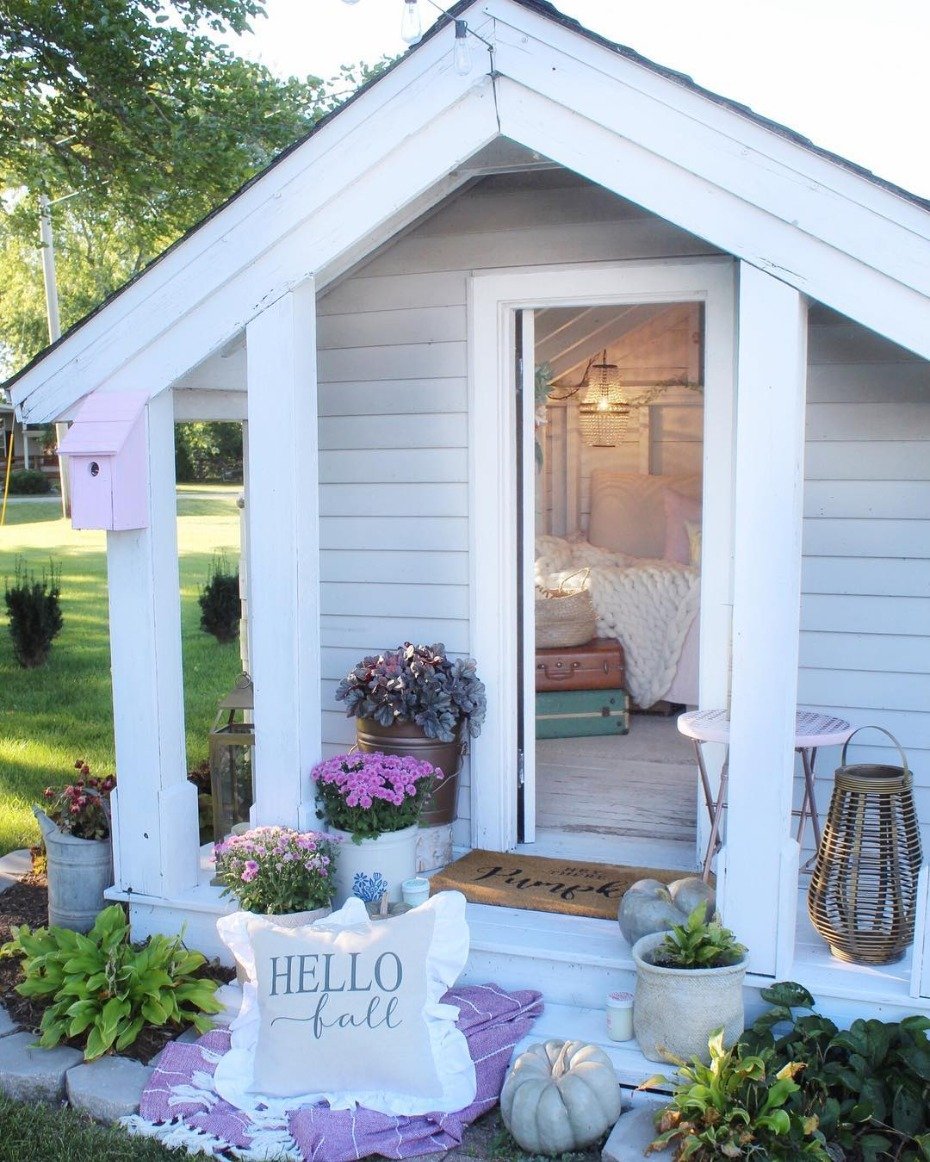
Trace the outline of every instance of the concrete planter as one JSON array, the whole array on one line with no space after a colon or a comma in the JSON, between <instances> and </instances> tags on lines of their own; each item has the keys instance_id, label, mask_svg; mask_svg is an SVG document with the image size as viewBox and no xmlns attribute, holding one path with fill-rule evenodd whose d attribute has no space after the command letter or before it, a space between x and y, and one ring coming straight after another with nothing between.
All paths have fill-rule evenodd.
<instances>
[{"instance_id":1,"label":"concrete planter","mask_svg":"<svg viewBox=\"0 0 930 1162\"><path fill-rule=\"evenodd\" d=\"M744 1016L743 983L747 967L745 961L719 968L691 969L659 967L651 962L651 955L667 934L661 931L644 936L633 945L632 954L637 970L633 1020L635 1036L642 1052L649 1060L667 1062L671 1056L687 1059L698 1057L709 1063L707 1039L715 1029L723 1027L725 1046L733 1045L745 1027Z\"/></svg>"}]
</instances>

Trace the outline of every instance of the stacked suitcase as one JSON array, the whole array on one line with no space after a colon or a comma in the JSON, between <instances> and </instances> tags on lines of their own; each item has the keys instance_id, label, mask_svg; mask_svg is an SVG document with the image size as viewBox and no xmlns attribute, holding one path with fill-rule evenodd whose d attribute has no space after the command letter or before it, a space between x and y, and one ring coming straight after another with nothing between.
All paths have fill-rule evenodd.
<instances>
[{"instance_id":1,"label":"stacked suitcase","mask_svg":"<svg viewBox=\"0 0 930 1162\"><path fill-rule=\"evenodd\" d=\"M568 648L538 649L536 653L536 737L540 739L602 735L625 735L629 729L629 697L624 690L624 661L622 648L616 640L596 638L584 645Z\"/></svg>"}]
</instances>

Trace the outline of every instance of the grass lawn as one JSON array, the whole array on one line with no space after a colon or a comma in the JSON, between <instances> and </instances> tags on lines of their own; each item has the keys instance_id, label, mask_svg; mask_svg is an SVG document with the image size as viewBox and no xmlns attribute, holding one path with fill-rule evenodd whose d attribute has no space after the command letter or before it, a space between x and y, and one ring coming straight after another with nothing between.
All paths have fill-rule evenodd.
<instances>
[{"instance_id":1,"label":"grass lawn","mask_svg":"<svg viewBox=\"0 0 930 1162\"><path fill-rule=\"evenodd\" d=\"M39 573L51 558L61 565L61 604L64 624L45 666L35 670L20 669L13 656L4 607L0 606L0 803L0 854L36 842L39 832L30 808L48 784L62 784L72 777L75 759L83 758L97 775L115 770L107 609L105 534L88 531L75 532L60 515L60 506L46 501L22 501L8 505L6 525L0 529L0 578L11 577L19 556ZM178 497L178 531L188 767L204 759L218 699L231 688L240 669L238 642L222 645L199 629L198 591L206 579L213 552L222 551L233 564L238 554L239 514L234 501L240 490L236 485L180 486Z\"/></svg>"}]
</instances>

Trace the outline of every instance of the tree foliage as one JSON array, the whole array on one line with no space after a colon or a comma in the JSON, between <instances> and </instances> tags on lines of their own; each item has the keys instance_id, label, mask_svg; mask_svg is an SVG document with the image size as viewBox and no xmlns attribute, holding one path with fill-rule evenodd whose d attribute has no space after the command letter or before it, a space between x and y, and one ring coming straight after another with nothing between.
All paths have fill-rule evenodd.
<instances>
[{"instance_id":1,"label":"tree foliage","mask_svg":"<svg viewBox=\"0 0 930 1162\"><path fill-rule=\"evenodd\" d=\"M368 75L364 67L346 69L328 86L317 78L278 80L263 66L244 60L217 40L222 34L247 32L251 18L263 15L265 0L0 0L0 273L0 341L7 371L13 371L47 342L38 227L38 196L52 200L62 324L66 329L230 195L337 102L343 90Z\"/></svg>"}]
</instances>

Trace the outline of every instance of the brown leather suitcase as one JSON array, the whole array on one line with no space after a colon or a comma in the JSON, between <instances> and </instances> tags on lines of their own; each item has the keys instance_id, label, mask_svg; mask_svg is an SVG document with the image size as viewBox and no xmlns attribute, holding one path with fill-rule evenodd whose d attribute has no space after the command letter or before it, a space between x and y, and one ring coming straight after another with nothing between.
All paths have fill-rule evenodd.
<instances>
[{"instance_id":1,"label":"brown leather suitcase","mask_svg":"<svg viewBox=\"0 0 930 1162\"><path fill-rule=\"evenodd\" d=\"M595 638L584 645L576 647L540 649L536 651L536 691L621 689L624 685L624 661L622 647L617 640Z\"/></svg>"}]
</instances>

